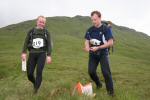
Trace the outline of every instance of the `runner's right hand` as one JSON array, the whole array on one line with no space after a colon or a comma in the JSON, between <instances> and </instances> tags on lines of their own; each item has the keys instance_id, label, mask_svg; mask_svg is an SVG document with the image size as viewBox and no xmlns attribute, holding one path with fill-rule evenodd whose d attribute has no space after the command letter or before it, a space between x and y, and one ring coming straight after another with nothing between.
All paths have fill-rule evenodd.
<instances>
[{"instance_id":1,"label":"runner's right hand","mask_svg":"<svg viewBox=\"0 0 150 100\"><path fill-rule=\"evenodd\" d=\"M26 59L26 53L22 53L21 56L21 58L24 62Z\"/></svg>"}]
</instances>

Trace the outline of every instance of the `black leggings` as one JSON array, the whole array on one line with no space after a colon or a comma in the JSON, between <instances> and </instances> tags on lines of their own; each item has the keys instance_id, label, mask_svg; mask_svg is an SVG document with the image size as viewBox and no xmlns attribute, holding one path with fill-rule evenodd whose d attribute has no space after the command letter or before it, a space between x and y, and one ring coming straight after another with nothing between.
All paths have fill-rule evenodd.
<instances>
[{"instance_id":1,"label":"black leggings","mask_svg":"<svg viewBox=\"0 0 150 100\"><path fill-rule=\"evenodd\" d=\"M104 54L98 55L90 53L89 55L89 59L88 70L89 74L92 79L96 84L98 87L101 83L98 76L97 75L96 71L97 69L98 64L100 63L102 72L103 75L105 80L106 86L107 91L112 90L113 90L113 82L111 73L110 68L108 56L108 54Z\"/></svg>"},{"instance_id":2,"label":"black leggings","mask_svg":"<svg viewBox=\"0 0 150 100\"><path fill-rule=\"evenodd\" d=\"M30 53L29 56L27 64L27 75L29 80L34 84L34 88L37 89L40 87L42 80L42 73L45 63L46 57L46 53L44 52L42 53ZM36 79L34 76L34 71L37 64L36 73Z\"/></svg>"}]
</instances>

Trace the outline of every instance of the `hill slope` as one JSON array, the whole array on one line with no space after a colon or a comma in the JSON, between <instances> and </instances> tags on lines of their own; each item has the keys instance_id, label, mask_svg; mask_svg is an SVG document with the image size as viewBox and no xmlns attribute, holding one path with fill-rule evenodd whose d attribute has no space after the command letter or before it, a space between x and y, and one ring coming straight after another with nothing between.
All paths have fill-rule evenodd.
<instances>
[{"instance_id":1,"label":"hill slope","mask_svg":"<svg viewBox=\"0 0 150 100\"><path fill-rule=\"evenodd\" d=\"M23 22L18 24L10 25L6 27L0 29L0 91L2 91L0 94L0 100L33 100L31 99L40 100L49 100L53 99L66 100L80 100L87 99L87 97L83 97L75 96L71 97L70 92L75 84L79 81L84 84L90 81L87 71L88 54L83 51L84 35L87 28L91 26L90 17L77 16L72 18L68 17L53 17L47 18L47 29L51 32L54 44L53 55L53 63L50 65L46 65L43 74L43 81L40 90L37 96L33 95L32 84L28 81L25 73L21 72L21 65L20 56L23 42L27 32L30 29L36 24L34 20ZM147 100L150 98L149 93L150 95L150 72L149 74L150 68L150 51L150 37L144 34L128 28L120 26L113 25L113 30L115 38L115 50L114 54L111 54L110 57L111 66L115 87L116 96L113 98L116 100L140 100L142 99ZM106 95L105 85L101 90L96 90L93 83L94 92L96 92L98 96L94 99L101 100L111 100L111 98ZM104 80L101 73L100 67L98 67L98 72L104 85Z\"/></svg>"}]
</instances>

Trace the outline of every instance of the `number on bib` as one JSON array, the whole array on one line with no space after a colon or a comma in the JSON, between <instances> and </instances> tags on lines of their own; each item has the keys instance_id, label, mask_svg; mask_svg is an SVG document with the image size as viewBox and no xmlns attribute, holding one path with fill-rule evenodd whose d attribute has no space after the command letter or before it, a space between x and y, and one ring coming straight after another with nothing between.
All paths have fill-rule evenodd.
<instances>
[{"instance_id":1,"label":"number on bib","mask_svg":"<svg viewBox=\"0 0 150 100\"><path fill-rule=\"evenodd\" d=\"M33 48L40 48L44 46L43 39L39 38L35 38L37 39L33 39L33 43L32 44Z\"/></svg>"}]
</instances>

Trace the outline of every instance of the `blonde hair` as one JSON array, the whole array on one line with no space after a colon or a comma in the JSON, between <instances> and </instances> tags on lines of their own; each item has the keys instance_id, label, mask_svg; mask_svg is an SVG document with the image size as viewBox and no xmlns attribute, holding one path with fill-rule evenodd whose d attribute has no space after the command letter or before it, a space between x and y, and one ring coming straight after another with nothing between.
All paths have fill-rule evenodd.
<instances>
[{"instance_id":1,"label":"blonde hair","mask_svg":"<svg viewBox=\"0 0 150 100\"><path fill-rule=\"evenodd\" d=\"M37 17L37 21L40 17L41 18L45 19L45 23L46 21L46 17L45 17L41 15Z\"/></svg>"}]
</instances>

